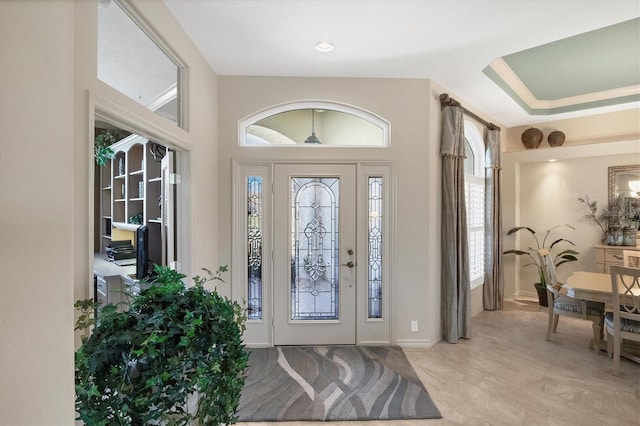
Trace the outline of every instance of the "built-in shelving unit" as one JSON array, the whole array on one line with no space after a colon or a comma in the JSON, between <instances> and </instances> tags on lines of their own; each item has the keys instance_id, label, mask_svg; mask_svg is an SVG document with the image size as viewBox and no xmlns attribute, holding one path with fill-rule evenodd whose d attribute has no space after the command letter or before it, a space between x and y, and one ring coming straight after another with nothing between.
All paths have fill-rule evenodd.
<instances>
[{"instance_id":1,"label":"built-in shelving unit","mask_svg":"<svg viewBox=\"0 0 640 426\"><path fill-rule=\"evenodd\" d=\"M101 190L100 205L100 222L101 253L108 246L113 236L121 230L126 231L135 231L141 225L147 225L150 229L150 237L156 240L158 247L162 242L162 215L161 200L163 184L161 158L157 155L158 145L139 136L134 134L114 144L111 148L115 154L114 158L105 166L100 168L100 186ZM165 147L161 147L160 152L166 152Z\"/></svg>"}]
</instances>

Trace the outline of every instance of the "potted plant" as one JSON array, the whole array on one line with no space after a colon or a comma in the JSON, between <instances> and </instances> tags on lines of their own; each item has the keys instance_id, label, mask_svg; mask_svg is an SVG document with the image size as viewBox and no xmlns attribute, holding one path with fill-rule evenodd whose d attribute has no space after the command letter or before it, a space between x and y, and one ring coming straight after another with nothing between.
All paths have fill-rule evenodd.
<instances>
[{"instance_id":1,"label":"potted plant","mask_svg":"<svg viewBox=\"0 0 640 426\"><path fill-rule=\"evenodd\" d=\"M547 230L545 235L541 243L536 235L536 231L529 227L522 226L511 228L506 235L511 235L525 229L533 238L535 242L535 246L530 246L525 250L512 249L504 251L503 254L513 254L519 256L523 255L528 257L530 261L522 267L532 266L536 266L540 282L534 283L539 299L540 306L548 306L545 277L543 272L542 265L536 252L541 249L548 248L553 258L553 263L556 268L565 263L577 261L577 255L580 253L571 249L565 249L553 255L552 250L562 244L576 245L571 241L563 238L557 238L547 246L548 239L553 231L561 227L565 227L576 230L573 226L566 224L554 226Z\"/></svg>"},{"instance_id":2,"label":"potted plant","mask_svg":"<svg viewBox=\"0 0 640 426\"><path fill-rule=\"evenodd\" d=\"M143 289L124 306L106 305L100 309L98 320L94 321L92 301L78 301L75 305L84 311L75 328L94 327L90 336L85 339L75 355L76 410L80 421L94 425L122 425L167 424L173 425L204 424L218 425L234 423L248 357L241 339L246 318L244 309L237 303L205 288L203 284L214 279L222 281L220 274L227 269L221 266L215 275L207 270L208 278L194 277L195 286L186 289L182 279L186 276L168 268L155 266L157 277L153 282L143 284Z\"/></svg>"},{"instance_id":3,"label":"potted plant","mask_svg":"<svg viewBox=\"0 0 640 426\"><path fill-rule=\"evenodd\" d=\"M598 211L598 205L596 200L590 200L589 196L585 195L584 197L578 197L577 199L578 203L583 204L588 208L588 213L584 215L584 218L592 221L599 226L602 232L601 241L602 244L614 244L614 242L609 240L612 230L620 226L625 219L625 209L623 203L624 202L623 197L616 197L613 203L607 208L602 208Z\"/></svg>"},{"instance_id":4,"label":"potted plant","mask_svg":"<svg viewBox=\"0 0 640 426\"><path fill-rule=\"evenodd\" d=\"M105 166L109 160L113 159L115 155L114 151L109 147L121 139L131 134L122 130L95 128L94 151L94 155L97 166Z\"/></svg>"}]
</instances>

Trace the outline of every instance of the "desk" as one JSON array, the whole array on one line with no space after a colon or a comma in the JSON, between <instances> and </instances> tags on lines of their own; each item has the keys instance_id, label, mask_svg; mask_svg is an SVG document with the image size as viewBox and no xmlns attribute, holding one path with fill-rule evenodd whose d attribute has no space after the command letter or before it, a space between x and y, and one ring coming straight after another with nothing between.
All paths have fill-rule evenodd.
<instances>
[{"instance_id":1,"label":"desk","mask_svg":"<svg viewBox=\"0 0 640 426\"><path fill-rule=\"evenodd\" d=\"M96 280L95 293L95 300L101 305L108 303L116 304L122 302L124 293L135 293L140 290L136 288L138 281L131 278L131 275L136 273L136 266L119 266L112 262L107 261L103 254L94 254L94 275Z\"/></svg>"}]
</instances>

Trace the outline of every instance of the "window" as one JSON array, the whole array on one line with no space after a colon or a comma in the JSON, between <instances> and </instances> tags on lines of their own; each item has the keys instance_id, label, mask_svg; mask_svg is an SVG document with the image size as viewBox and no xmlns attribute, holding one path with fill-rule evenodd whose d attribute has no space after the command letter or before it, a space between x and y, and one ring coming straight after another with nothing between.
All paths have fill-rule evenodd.
<instances>
[{"instance_id":1,"label":"window","mask_svg":"<svg viewBox=\"0 0 640 426\"><path fill-rule=\"evenodd\" d=\"M368 274L367 278L368 282L368 318L382 318L383 276L383 192L383 176L370 176L368 179L368 215L369 219L368 224Z\"/></svg>"},{"instance_id":2,"label":"window","mask_svg":"<svg viewBox=\"0 0 640 426\"><path fill-rule=\"evenodd\" d=\"M239 124L239 142L241 146L264 146L309 147L315 148L328 146L357 147L389 147L389 122L370 112L351 106L329 101L301 101L271 107L243 119Z\"/></svg>"},{"instance_id":3,"label":"window","mask_svg":"<svg viewBox=\"0 0 640 426\"><path fill-rule=\"evenodd\" d=\"M97 75L98 79L159 115L183 127L181 90L184 66L180 64L174 55L170 55L167 47L161 45L158 37L153 37L150 29L125 3L118 1L99 1L98 6L98 48Z\"/></svg>"},{"instance_id":4,"label":"window","mask_svg":"<svg viewBox=\"0 0 640 426\"><path fill-rule=\"evenodd\" d=\"M465 121L464 129L466 144L466 156L464 165L465 175L465 189L467 216L471 289L484 284L484 199L485 189L484 166L484 141L477 127L469 121Z\"/></svg>"},{"instance_id":5,"label":"window","mask_svg":"<svg viewBox=\"0 0 640 426\"><path fill-rule=\"evenodd\" d=\"M247 284L248 306L248 319L262 319L262 300L263 278L262 274L263 254L262 245L263 247L263 181L261 176L247 176L247 227L246 231L247 237L248 280Z\"/></svg>"}]
</instances>

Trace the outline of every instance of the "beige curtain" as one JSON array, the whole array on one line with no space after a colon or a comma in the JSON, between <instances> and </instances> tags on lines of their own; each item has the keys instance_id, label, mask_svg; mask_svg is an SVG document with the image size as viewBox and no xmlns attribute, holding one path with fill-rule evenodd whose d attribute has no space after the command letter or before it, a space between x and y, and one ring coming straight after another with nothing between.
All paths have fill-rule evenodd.
<instances>
[{"instance_id":1,"label":"beige curtain","mask_svg":"<svg viewBox=\"0 0 640 426\"><path fill-rule=\"evenodd\" d=\"M441 275L443 322L444 326L444 339L450 343L457 343L460 338L470 338L471 303L470 294L470 280L464 178L465 141L464 137L463 110L461 106L445 106L443 110L443 125L441 145L442 167L442 216L441 245L442 267Z\"/></svg>"},{"instance_id":2,"label":"beige curtain","mask_svg":"<svg viewBox=\"0 0 640 426\"><path fill-rule=\"evenodd\" d=\"M501 191L501 161L500 138L500 129L492 124L488 124L485 142L485 239L485 276L483 300L484 310L503 310L504 278L502 258L503 247L502 236Z\"/></svg>"}]
</instances>

